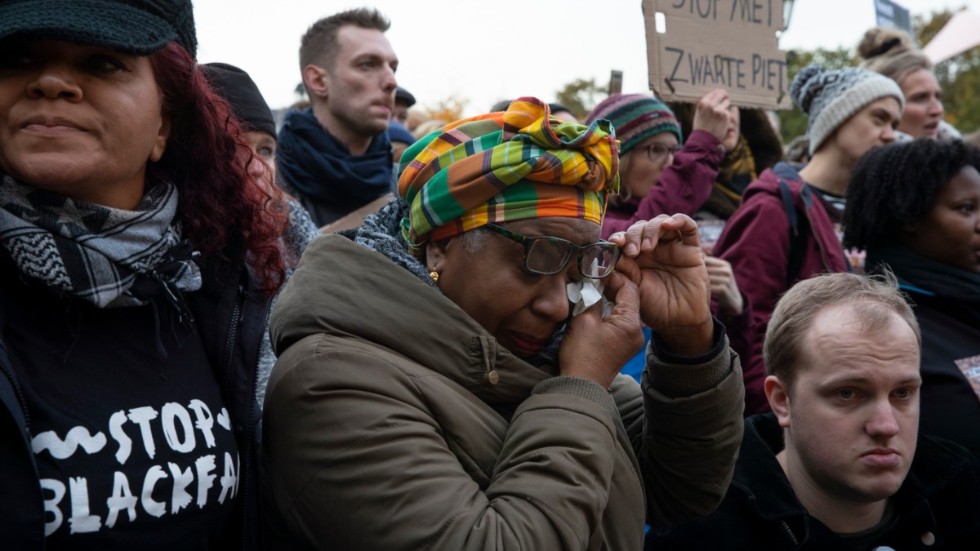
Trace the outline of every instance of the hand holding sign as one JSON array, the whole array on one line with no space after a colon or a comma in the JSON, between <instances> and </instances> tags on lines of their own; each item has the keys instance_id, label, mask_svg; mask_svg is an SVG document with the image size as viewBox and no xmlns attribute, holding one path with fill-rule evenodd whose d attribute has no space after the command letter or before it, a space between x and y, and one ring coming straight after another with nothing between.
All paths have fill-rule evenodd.
<instances>
[{"instance_id":1,"label":"hand holding sign","mask_svg":"<svg viewBox=\"0 0 980 551\"><path fill-rule=\"evenodd\" d=\"M693 122L693 130L703 130L713 135L720 141L724 141L730 126L730 112L731 106L728 94L724 89L716 89L707 93L698 101L695 111Z\"/></svg>"}]
</instances>

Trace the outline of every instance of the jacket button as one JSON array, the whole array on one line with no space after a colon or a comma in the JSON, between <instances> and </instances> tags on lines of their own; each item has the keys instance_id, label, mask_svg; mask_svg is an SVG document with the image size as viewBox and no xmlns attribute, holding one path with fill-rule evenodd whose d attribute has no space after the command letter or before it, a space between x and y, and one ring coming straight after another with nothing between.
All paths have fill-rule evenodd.
<instances>
[{"instance_id":1,"label":"jacket button","mask_svg":"<svg viewBox=\"0 0 980 551\"><path fill-rule=\"evenodd\" d=\"M922 543L926 546L931 546L935 544L936 540L935 535L931 532L925 532L921 537Z\"/></svg>"},{"instance_id":2,"label":"jacket button","mask_svg":"<svg viewBox=\"0 0 980 551\"><path fill-rule=\"evenodd\" d=\"M491 370L485 373L484 378L485 382L491 385L496 385L499 381L499 374L495 370Z\"/></svg>"}]
</instances>

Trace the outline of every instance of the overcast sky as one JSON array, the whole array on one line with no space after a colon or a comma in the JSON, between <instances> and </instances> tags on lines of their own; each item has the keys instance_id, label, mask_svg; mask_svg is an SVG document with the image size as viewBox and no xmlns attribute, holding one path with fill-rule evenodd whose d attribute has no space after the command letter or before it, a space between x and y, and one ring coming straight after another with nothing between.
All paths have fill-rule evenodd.
<instances>
[{"instance_id":1,"label":"overcast sky","mask_svg":"<svg viewBox=\"0 0 980 551\"><path fill-rule=\"evenodd\" d=\"M299 82L298 51L300 37L313 21L349 7L375 6L393 21L387 35L400 59L397 80L425 106L453 96L466 101L465 116L486 112L495 101L530 94L554 102L556 91L575 79L593 79L605 86L613 69L624 71L623 92L647 91L646 40L640 0L376 0L363 2L310 0L194 0L199 46L198 57L201 62L219 61L234 64L249 72L272 107L284 107L295 101L294 89ZM866 29L876 24L873 0L796 0L790 27L780 39L780 48L854 47ZM980 0L897 0L915 15L962 6L980 13Z\"/></svg>"}]
</instances>

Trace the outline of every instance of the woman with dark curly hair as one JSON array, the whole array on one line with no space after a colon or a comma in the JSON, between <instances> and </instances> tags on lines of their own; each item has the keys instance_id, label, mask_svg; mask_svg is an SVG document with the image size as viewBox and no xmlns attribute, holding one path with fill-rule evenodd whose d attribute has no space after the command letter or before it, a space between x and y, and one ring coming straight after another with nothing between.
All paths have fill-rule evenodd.
<instances>
[{"instance_id":1,"label":"woman with dark curly hair","mask_svg":"<svg viewBox=\"0 0 980 551\"><path fill-rule=\"evenodd\" d=\"M922 332L921 372L923 377L920 431L953 440L980 456L980 171L980 149L960 141L946 142L922 139L873 150L858 163L849 185L845 215L844 245L867 250L866 265L870 273L892 269L913 304Z\"/></svg>"},{"instance_id":2,"label":"woman with dark curly hair","mask_svg":"<svg viewBox=\"0 0 980 551\"><path fill-rule=\"evenodd\" d=\"M0 531L5 549L75 548L194 549L256 547L256 486L253 480L257 412L255 394L260 337L267 326L270 299L284 279L286 266L280 243L286 214L267 207L273 198L246 173L250 154L239 125L212 90L195 62L196 41L192 7L189 0L20 0L0 3L0 442Z\"/></svg>"}]
</instances>

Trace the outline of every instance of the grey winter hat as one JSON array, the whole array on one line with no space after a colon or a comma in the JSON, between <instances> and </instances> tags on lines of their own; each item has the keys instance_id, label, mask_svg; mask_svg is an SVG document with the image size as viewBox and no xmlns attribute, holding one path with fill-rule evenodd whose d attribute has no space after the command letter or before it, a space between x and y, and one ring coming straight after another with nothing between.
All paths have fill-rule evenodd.
<instances>
[{"instance_id":1,"label":"grey winter hat","mask_svg":"<svg viewBox=\"0 0 980 551\"><path fill-rule=\"evenodd\" d=\"M89 45L101 46L136 55L148 55L160 50L169 42L174 41L181 45L192 57L196 57L197 40L191 0L0 0L0 40L11 38L42 39L60 40Z\"/></svg>"},{"instance_id":2,"label":"grey winter hat","mask_svg":"<svg viewBox=\"0 0 980 551\"><path fill-rule=\"evenodd\" d=\"M809 65L798 73L791 84L790 93L793 101L808 117L807 136L810 142L809 151L811 156L834 131L856 113L869 104L882 98L893 97L899 102L900 109L904 111L904 95L896 82L880 74L859 68L851 68L835 70L827 70L819 65Z\"/></svg>"}]
</instances>

